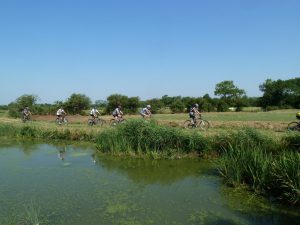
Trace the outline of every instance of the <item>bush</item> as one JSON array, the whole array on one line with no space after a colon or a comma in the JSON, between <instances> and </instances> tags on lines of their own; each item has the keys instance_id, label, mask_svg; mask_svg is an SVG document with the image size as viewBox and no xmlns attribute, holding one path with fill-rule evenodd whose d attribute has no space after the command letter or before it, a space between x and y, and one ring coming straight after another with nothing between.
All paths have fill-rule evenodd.
<instances>
[{"instance_id":1,"label":"bush","mask_svg":"<svg viewBox=\"0 0 300 225\"><path fill-rule=\"evenodd\" d=\"M185 111L185 106L183 102L179 100L176 100L171 104L170 109L171 109L173 113L181 113Z\"/></svg>"},{"instance_id":2,"label":"bush","mask_svg":"<svg viewBox=\"0 0 300 225\"><path fill-rule=\"evenodd\" d=\"M217 107L217 111L220 112L224 112L228 111L229 106L225 101L221 100L219 102L218 100Z\"/></svg>"}]
</instances>

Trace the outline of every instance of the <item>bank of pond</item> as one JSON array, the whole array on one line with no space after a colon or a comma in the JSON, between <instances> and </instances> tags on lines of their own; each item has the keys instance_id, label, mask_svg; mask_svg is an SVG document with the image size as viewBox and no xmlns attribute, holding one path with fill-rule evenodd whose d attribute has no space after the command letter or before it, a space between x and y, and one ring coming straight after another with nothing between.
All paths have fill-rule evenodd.
<instances>
[{"instance_id":1,"label":"bank of pond","mask_svg":"<svg viewBox=\"0 0 300 225\"><path fill-rule=\"evenodd\" d=\"M94 144L98 152L116 155L126 155L144 157L148 157L154 159L164 158L173 159L198 156L204 158L211 158L215 163L217 173L224 178L224 182L229 186L234 187L243 187L257 194L265 196L273 201L290 205L294 207L299 207L300 201L300 174L299 170L300 164L300 133L288 132L286 134L278 136L271 136L254 129L247 128L236 130L225 130L218 133L209 135L195 130L194 131L157 125L155 122L140 120L131 120L124 124L96 132L92 129L88 130L61 128L54 129L40 128L35 126L27 125L20 126L8 124L0 124L0 135L8 137L29 139L51 140L86 141Z\"/></svg>"}]
</instances>

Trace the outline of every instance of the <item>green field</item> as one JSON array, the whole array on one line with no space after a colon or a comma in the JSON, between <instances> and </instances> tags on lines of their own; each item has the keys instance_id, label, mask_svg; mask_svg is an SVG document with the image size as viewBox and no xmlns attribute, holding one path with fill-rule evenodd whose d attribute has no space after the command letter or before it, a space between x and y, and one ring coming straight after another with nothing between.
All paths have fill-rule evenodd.
<instances>
[{"instance_id":1,"label":"green field","mask_svg":"<svg viewBox=\"0 0 300 225\"><path fill-rule=\"evenodd\" d=\"M295 114L300 110L294 109L292 110L281 110L266 112L221 112L203 113L203 115L207 120L214 121L266 121L283 122L287 122L295 120ZM180 120L184 120L188 118L188 114L156 114L158 115L154 115L154 118L158 120L172 120L176 121Z\"/></svg>"}]
</instances>

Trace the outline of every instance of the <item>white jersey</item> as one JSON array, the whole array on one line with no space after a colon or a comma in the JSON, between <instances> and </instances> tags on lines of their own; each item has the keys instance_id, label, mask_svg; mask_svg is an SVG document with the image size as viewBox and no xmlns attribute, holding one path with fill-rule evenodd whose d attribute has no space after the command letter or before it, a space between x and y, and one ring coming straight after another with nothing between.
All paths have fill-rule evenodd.
<instances>
[{"instance_id":1,"label":"white jersey","mask_svg":"<svg viewBox=\"0 0 300 225\"><path fill-rule=\"evenodd\" d=\"M116 108L113 112L113 116L115 116L122 115L123 114L121 110L118 108Z\"/></svg>"},{"instance_id":2,"label":"white jersey","mask_svg":"<svg viewBox=\"0 0 300 225\"><path fill-rule=\"evenodd\" d=\"M147 108L143 108L140 113L143 114L149 115L150 113L149 109Z\"/></svg>"},{"instance_id":3,"label":"white jersey","mask_svg":"<svg viewBox=\"0 0 300 225\"><path fill-rule=\"evenodd\" d=\"M60 116L66 113L65 112L63 109L59 109L56 114L58 116Z\"/></svg>"},{"instance_id":4,"label":"white jersey","mask_svg":"<svg viewBox=\"0 0 300 225\"><path fill-rule=\"evenodd\" d=\"M90 115L94 115L94 116L100 113L99 112L97 109L92 109L90 113Z\"/></svg>"}]
</instances>

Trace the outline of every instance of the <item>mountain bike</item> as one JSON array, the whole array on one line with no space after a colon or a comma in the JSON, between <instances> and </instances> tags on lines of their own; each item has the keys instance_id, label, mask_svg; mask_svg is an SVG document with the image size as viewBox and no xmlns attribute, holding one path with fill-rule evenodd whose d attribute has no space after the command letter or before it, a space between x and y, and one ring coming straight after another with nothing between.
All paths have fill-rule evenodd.
<instances>
[{"instance_id":1,"label":"mountain bike","mask_svg":"<svg viewBox=\"0 0 300 225\"><path fill-rule=\"evenodd\" d=\"M29 114L23 114L22 117L22 122L27 123L25 122L31 121L31 115Z\"/></svg>"},{"instance_id":2,"label":"mountain bike","mask_svg":"<svg viewBox=\"0 0 300 225\"><path fill-rule=\"evenodd\" d=\"M292 122L288 124L287 129L289 131L300 131L300 122Z\"/></svg>"},{"instance_id":3,"label":"mountain bike","mask_svg":"<svg viewBox=\"0 0 300 225\"><path fill-rule=\"evenodd\" d=\"M68 121L66 117L57 117L56 119L56 123L59 125L67 125L68 123Z\"/></svg>"},{"instance_id":4,"label":"mountain bike","mask_svg":"<svg viewBox=\"0 0 300 225\"><path fill-rule=\"evenodd\" d=\"M118 120L112 119L111 119L109 123L111 127L112 126L115 126L122 123L126 123L128 121L122 117L120 118L116 119Z\"/></svg>"},{"instance_id":5,"label":"mountain bike","mask_svg":"<svg viewBox=\"0 0 300 225\"><path fill-rule=\"evenodd\" d=\"M104 125L106 121L100 118L96 118L98 117L94 118L89 118L88 120L88 124L89 126L98 125L99 123L100 126Z\"/></svg>"},{"instance_id":6,"label":"mountain bike","mask_svg":"<svg viewBox=\"0 0 300 225\"><path fill-rule=\"evenodd\" d=\"M193 124L191 119L185 121L184 124L184 128L188 129L199 128L203 130L206 130L210 128L210 123L206 120L201 117L197 117L199 118L196 118L195 123L194 122Z\"/></svg>"}]
</instances>

